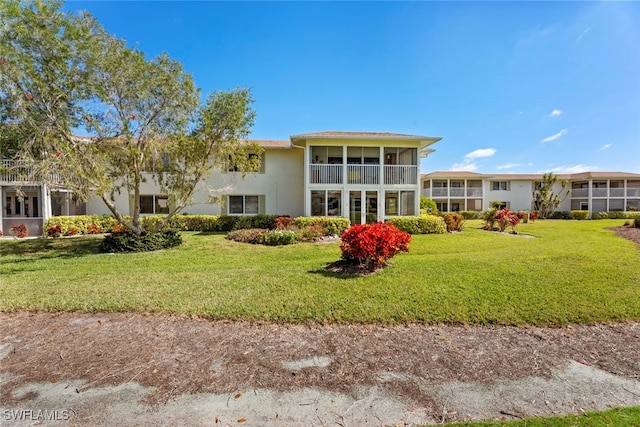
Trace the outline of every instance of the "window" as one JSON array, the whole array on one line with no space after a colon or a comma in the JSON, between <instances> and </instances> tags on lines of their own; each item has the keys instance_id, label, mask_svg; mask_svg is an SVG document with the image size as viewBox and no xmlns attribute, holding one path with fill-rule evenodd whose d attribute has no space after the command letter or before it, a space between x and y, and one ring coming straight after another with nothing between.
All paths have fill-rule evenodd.
<instances>
[{"instance_id":1,"label":"window","mask_svg":"<svg viewBox=\"0 0 640 427\"><path fill-rule=\"evenodd\" d=\"M167 196L159 195L140 195L140 214L169 214L168 198Z\"/></svg>"},{"instance_id":2,"label":"window","mask_svg":"<svg viewBox=\"0 0 640 427\"><path fill-rule=\"evenodd\" d=\"M402 216L415 215L415 192L411 191L385 191L385 215L389 216L398 215Z\"/></svg>"},{"instance_id":3,"label":"window","mask_svg":"<svg viewBox=\"0 0 640 427\"><path fill-rule=\"evenodd\" d=\"M492 181L491 184L491 190L494 191L509 191L509 185L508 181Z\"/></svg>"},{"instance_id":4,"label":"window","mask_svg":"<svg viewBox=\"0 0 640 427\"><path fill-rule=\"evenodd\" d=\"M321 190L317 191L311 191L311 216L341 216L341 191Z\"/></svg>"},{"instance_id":5,"label":"window","mask_svg":"<svg viewBox=\"0 0 640 427\"><path fill-rule=\"evenodd\" d=\"M260 211L260 196L256 195L238 195L234 196L229 196L228 211L229 215L257 215Z\"/></svg>"}]
</instances>

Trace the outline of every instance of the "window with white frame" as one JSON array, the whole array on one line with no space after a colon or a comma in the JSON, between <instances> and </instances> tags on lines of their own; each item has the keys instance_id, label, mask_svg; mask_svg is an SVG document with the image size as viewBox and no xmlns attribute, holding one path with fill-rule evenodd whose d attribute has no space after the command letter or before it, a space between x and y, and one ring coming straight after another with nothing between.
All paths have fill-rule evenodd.
<instances>
[{"instance_id":1,"label":"window with white frame","mask_svg":"<svg viewBox=\"0 0 640 427\"><path fill-rule=\"evenodd\" d=\"M491 190L494 191L509 191L509 182L507 181L491 181Z\"/></svg>"},{"instance_id":2,"label":"window with white frame","mask_svg":"<svg viewBox=\"0 0 640 427\"><path fill-rule=\"evenodd\" d=\"M168 197L165 195L140 195L140 214L168 214L169 212Z\"/></svg>"},{"instance_id":3,"label":"window with white frame","mask_svg":"<svg viewBox=\"0 0 640 427\"><path fill-rule=\"evenodd\" d=\"M260 211L260 196L256 195L235 195L231 196L228 196L228 215L257 215Z\"/></svg>"},{"instance_id":4,"label":"window with white frame","mask_svg":"<svg viewBox=\"0 0 640 427\"><path fill-rule=\"evenodd\" d=\"M341 191L337 190L315 190L311 192L311 216L341 216Z\"/></svg>"}]
</instances>

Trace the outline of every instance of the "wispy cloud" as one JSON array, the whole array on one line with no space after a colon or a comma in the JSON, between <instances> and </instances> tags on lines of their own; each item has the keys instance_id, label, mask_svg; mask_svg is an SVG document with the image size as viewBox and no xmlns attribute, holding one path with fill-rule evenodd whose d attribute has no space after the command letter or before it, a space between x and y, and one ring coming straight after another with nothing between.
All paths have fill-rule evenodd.
<instances>
[{"instance_id":1,"label":"wispy cloud","mask_svg":"<svg viewBox=\"0 0 640 427\"><path fill-rule=\"evenodd\" d=\"M545 117L549 118L553 117L557 117L563 114L563 111L559 109L553 109L551 113L545 116Z\"/></svg>"},{"instance_id":2,"label":"wispy cloud","mask_svg":"<svg viewBox=\"0 0 640 427\"><path fill-rule=\"evenodd\" d=\"M478 164L473 160L494 156L497 150L493 148L487 148L483 149L478 149L466 154L462 162L455 163L451 166L450 170L461 171L466 171L473 172L478 170Z\"/></svg>"},{"instance_id":3,"label":"wispy cloud","mask_svg":"<svg viewBox=\"0 0 640 427\"><path fill-rule=\"evenodd\" d=\"M586 29L579 35L575 42L578 44L583 37L583 36L591 30L591 27L590 27Z\"/></svg>"},{"instance_id":4,"label":"wispy cloud","mask_svg":"<svg viewBox=\"0 0 640 427\"><path fill-rule=\"evenodd\" d=\"M489 157L493 156L496 152L496 149L492 148L488 148L484 149L478 149L471 152L465 155L465 159L473 159L480 158Z\"/></svg>"},{"instance_id":5,"label":"wispy cloud","mask_svg":"<svg viewBox=\"0 0 640 427\"><path fill-rule=\"evenodd\" d=\"M496 167L497 170L511 169L516 167L527 166L531 166L534 164L530 163L525 164L519 163L509 163L497 166Z\"/></svg>"},{"instance_id":6,"label":"wispy cloud","mask_svg":"<svg viewBox=\"0 0 640 427\"><path fill-rule=\"evenodd\" d=\"M597 170L600 168L597 166L593 166L578 164L579 165L567 166L561 166L546 170L537 172L540 173L548 172L559 173L565 173L567 174L584 172Z\"/></svg>"},{"instance_id":7,"label":"wispy cloud","mask_svg":"<svg viewBox=\"0 0 640 427\"><path fill-rule=\"evenodd\" d=\"M611 147L613 145L611 144L606 144L599 148L600 152L601 151L605 150Z\"/></svg>"},{"instance_id":8,"label":"wispy cloud","mask_svg":"<svg viewBox=\"0 0 640 427\"><path fill-rule=\"evenodd\" d=\"M541 142L544 143L550 142L558 139L565 135L568 131L568 129L562 129L561 131L555 134L543 139Z\"/></svg>"}]
</instances>

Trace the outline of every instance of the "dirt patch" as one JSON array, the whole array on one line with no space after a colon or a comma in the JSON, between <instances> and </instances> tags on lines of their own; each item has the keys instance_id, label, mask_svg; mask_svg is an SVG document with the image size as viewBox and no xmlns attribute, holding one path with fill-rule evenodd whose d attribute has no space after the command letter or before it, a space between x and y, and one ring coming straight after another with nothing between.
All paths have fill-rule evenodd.
<instances>
[{"instance_id":1,"label":"dirt patch","mask_svg":"<svg viewBox=\"0 0 640 427\"><path fill-rule=\"evenodd\" d=\"M629 227L623 226L618 227L614 227L608 228L615 232L619 236L632 241L638 245L638 249L640 250L640 228Z\"/></svg>"},{"instance_id":2,"label":"dirt patch","mask_svg":"<svg viewBox=\"0 0 640 427\"><path fill-rule=\"evenodd\" d=\"M618 405L640 404L640 323L565 327L561 328L402 325L398 326L364 325L298 325L240 322L217 322L170 315L21 313L0 313L1 332L0 401L13 408L45 401L43 396L56 395L71 399L104 395L115 396L112 391L125 387L144 408L169 408L193 395L193 400L203 399L226 414L242 396L263 396L269 410L277 406L279 411L306 410L304 396L314 395L312 418L319 414L321 402L325 402L324 415L339 406L353 417L382 416L365 405L357 415L352 410L368 401L372 408L383 403L393 406L395 417L413 407L416 423L502 417L501 412L548 415ZM288 425L302 425L307 418L295 418L292 411ZM371 418L372 426L388 423ZM469 403L456 407L464 396ZM136 408L138 415L151 410ZM589 386L598 385L591 394ZM506 400L513 405L500 404Z\"/></svg>"}]
</instances>

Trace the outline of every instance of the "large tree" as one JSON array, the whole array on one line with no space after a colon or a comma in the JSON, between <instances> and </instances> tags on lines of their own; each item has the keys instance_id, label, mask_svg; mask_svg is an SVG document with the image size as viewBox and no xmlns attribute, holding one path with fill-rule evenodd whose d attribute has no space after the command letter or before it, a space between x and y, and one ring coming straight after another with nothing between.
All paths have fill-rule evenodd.
<instances>
[{"instance_id":1,"label":"large tree","mask_svg":"<svg viewBox=\"0 0 640 427\"><path fill-rule=\"evenodd\" d=\"M570 189L566 188L568 185L568 180L560 179L552 173L544 173L542 180L534 180L533 185L533 210L538 212L539 218L550 218L560 204L570 193ZM559 186L558 191L554 188Z\"/></svg>"},{"instance_id":2,"label":"large tree","mask_svg":"<svg viewBox=\"0 0 640 427\"><path fill-rule=\"evenodd\" d=\"M61 12L61 3L36 1L24 4L13 0L0 5L2 39L10 42L0 46L0 106L1 130L17 149L15 155L24 171L29 171L29 178L44 181L59 180L83 200L93 195L101 198L116 218L138 234L157 231L192 200L194 192L214 170L225 168L231 158L238 171L247 173L259 169L259 159L260 147L244 142L256 117L251 105L253 100L249 89L239 89L211 94L202 105L199 91L181 65L166 54L147 60L142 52L128 47L125 42L110 35L87 13L75 16ZM168 196L169 213L155 230L144 230L140 216L140 192L142 184L149 181L155 183L159 192ZM130 201L128 211L120 212L115 199L124 192ZM79 139L73 132L81 127L92 136Z\"/></svg>"}]
</instances>

